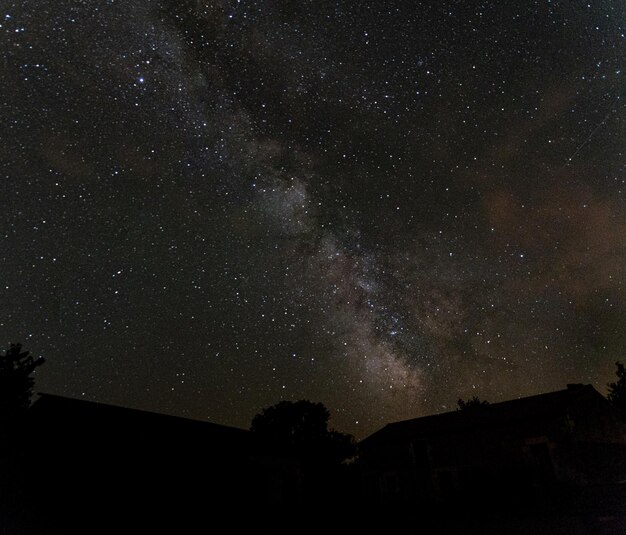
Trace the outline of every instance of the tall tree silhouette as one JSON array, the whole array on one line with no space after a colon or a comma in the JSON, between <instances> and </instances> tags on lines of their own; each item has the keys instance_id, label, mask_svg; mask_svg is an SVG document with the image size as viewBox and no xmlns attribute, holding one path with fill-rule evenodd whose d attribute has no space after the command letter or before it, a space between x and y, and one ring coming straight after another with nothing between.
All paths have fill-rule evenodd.
<instances>
[{"instance_id":1,"label":"tall tree silhouette","mask_svg":"<svg viewBox=\"0 0 626 535\"><path fill-rule=\"evenodd\" d=\"M328 422L331 414L322 403L316 403L305 400L301 400L296 402L282 401L275 405L264 409L252 419L251 429L259 438L281 453L293 456L299 459L306 468L316 468L337 466L354 455L356 450L353 436L328 429Z\"/></svg>"},{"instance_id":2,"label":"tall tree silhouette","mask_svg":"<svg viewBox=\"0 0 626 535\"><path fill-rule=\"evenodd\" d=\"M45 362L42 356L35 360L27 351L23 351L20 343L11 345L0 358L0 421L13 419L26 411L30 405L34 380L32 374L36 368Z\"/></svg>"},{"instance_id":3,"label":"tall tree silhouette","mask_svg":"<svg viewBox=\"0 0 626 535\"><path fill-rule=\"evenodd\" d=\"M609 391L607 397L608 399L621 414L626 419L626 370L624 365L619 361L615 363L617 368L616 373L618 380L608 384Z\"/></svg>"},{"instance_id":4,"label":"tall tree silhouette","mask_svg":"<svg viewBox=\"0 0 626 535\"><path fill-rule=\"evenodd\" d=\"M281 509L279 517L286 527L285 532L302 533L332 531L349 532L354 530L354 520L351 515L350 529L340 529L341 519L349 511L354 511L358 505L360 479L354 463L344 463L356 454L356 445L353 436L329 429L330 412L323 404L304 400L294 402L283 401L264 409L253 418L251 425L252 434L268 454L297 461L297 469L290 473L291 482L290 487L292 506ZM272 508L264 512L271 515L272 523L276 522L276 509ZM328 518L334 518L334 524L328 524Z\"/></svg>"}]
</instances>

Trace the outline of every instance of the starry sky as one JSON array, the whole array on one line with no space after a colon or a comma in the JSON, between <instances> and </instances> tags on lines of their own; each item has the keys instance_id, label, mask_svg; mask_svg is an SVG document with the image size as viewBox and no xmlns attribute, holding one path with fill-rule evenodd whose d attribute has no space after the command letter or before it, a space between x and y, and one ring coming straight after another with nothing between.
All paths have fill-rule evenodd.
<instances>
[{"instance_id":1,"label":"starry sky","mask_svg":"<svg viewBox=\"0 0 626 535\"><path fill-rule=\"evenodd\" d=\"M246 427L258 411L283 399L321 401L332 411L331 426L362 438L388 422L453 409L458 398L476 395L493 402L563 388L566 382L592 383L603 393L619 359L626 359L626 97L624 90L626 5L620 1L496 1L194 0L4 0L0 6L0 340L19 343L48 361L38 372L36 390Z\"/></svg>"}]
</instances>

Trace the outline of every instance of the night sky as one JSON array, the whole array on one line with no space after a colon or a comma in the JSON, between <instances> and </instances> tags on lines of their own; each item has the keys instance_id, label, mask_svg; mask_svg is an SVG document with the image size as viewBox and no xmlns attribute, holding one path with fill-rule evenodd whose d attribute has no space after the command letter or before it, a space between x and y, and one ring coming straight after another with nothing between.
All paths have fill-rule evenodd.
<instances>
[{"instance_id":1,"label":"night sky","mask_svg":"<svg viewBox=\"0 0 626 535\"><path fill-rule=\"evenodd\" d=\"M0 341L19 342L48 361L37 373L36 390L246 427L258 411L283 399L321 401L332 411L331 426L362 438L388 422L453 409L458 398L476 395L491 402L563 388L567 382L593 383L603 394L619 359L626 360L626 53L626 5L621 1L450 2L285 0L281 1L115 1L24 0L0 2L0 30Z\"/></svg>"}]
</instances>

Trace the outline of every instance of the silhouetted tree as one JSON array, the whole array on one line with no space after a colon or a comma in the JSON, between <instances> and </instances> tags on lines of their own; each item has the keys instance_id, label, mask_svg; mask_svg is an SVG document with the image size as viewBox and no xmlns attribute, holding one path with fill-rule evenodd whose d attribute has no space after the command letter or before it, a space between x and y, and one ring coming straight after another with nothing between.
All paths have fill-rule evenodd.
<instances>
[{"instance_id":1,"label":"silhouetted tree","mask_svg":"<svg viewBox=\"0 0 626 535\"><path fill-rule=\"evenodd\" d=\"M460 398L457 402L458 406L457 410L469 410L489 405L489 402L482 400L480 400L477 396L473 396L472 398L466 401Z\"/></svg>"},{"instance_id":2,"label":"silhouetted tree","mask_svg":"<svg viewBox=\"0 0 626 535\"><path fill-rule=\"evenodd\" d=\"M609 390L607 398L622 415L624 417L626 417L626 370L624 365L619 361L615 363L617 368L616 373L618 380L608 384Z\"/></svg>"},{"instance_id":3,"label":"silhouetted tree","mask_svg":"<svg viewBox=\"0 0 626 535\"><path fill-rule=\"evenodd\" d=\"M295 402L285 401L264 409L252 419L251 429L260 439L282 453L296 457L307 467L330 467L339 465L344 461L354 456L356 449L354 438L350 435L328 429L329 411L322 403L315 403L305 400Z\"/></svg>"},{"instance_id":4,"label":"silhouetted tree","mask_svg":"<svg viewBox=\"0 0 626 535\"><path fill-rule=\"evenodd\" d=\"M43 356L35 359L26 351L22 351L22 344L10 344L4 355L0 355L0 421L13 419L23 413L29 408L32 395L32 390L34 383L34 379L31 375L37 367L44 363Z\"/></svg>"}]
</instances>

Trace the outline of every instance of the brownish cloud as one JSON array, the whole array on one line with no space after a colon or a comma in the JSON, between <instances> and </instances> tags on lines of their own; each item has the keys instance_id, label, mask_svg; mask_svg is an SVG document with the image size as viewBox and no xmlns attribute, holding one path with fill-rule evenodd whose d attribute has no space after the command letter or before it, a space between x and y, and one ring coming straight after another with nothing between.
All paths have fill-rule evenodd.
<instances>
[{"instance_id":1,"label":"brownish cloud","mask_svg":"<svg viewBox=\"0 0 626 535\"><path fill-rule=\"evenodd\" d=\"M551 287L567 293L576 298L583 298L599 291L620 290L619 283L626 273L626 220L615 200L602 197L588 188L569 188L561 184L555 184L546 190L536 194L533 202L527 205L517 196L503 189L487 194L484 199L483 208L489 226L494 229L493 235L496 245L501 251L526 257L531 275L531 290L539 291L543 288ZM519 284L528 290L528 276Z\"/></svg>"}]
</instances>

